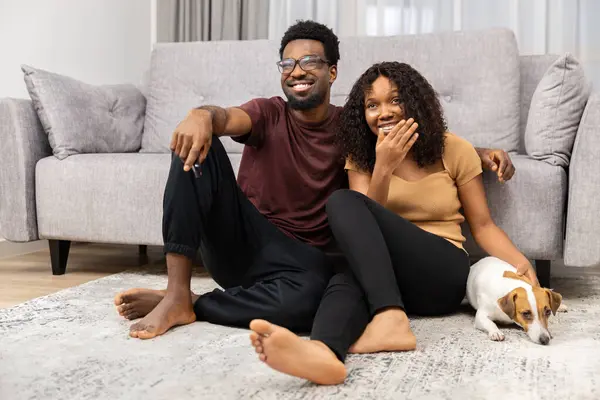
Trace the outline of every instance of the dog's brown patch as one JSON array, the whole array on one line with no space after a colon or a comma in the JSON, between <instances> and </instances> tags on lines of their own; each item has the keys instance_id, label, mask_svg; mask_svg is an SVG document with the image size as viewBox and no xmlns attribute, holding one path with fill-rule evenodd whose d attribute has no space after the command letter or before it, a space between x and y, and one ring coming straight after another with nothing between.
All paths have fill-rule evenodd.
<instances>
[{"instance_id":1,"label":"dog's brown patch","mask_svg":"<svg viewBox=\"0 0 600 400\"><path fill-rule=\"evenodd\" d=\"M518 287L513 290L506 295L498 299L498 304L502 311L510 317L514 321L523 327L526 332L528 329L528 325L534 321L532 307L528 299L526 288Z\"/></svg>"},{"instance_id":2,"label":"dog's brown patch","mask_svg":"<svg viewBox=\"0 0 600 400\"><path fill-rule=\"evenodd\" d=\"M512 271L505 271L503 275L503 277L507 278L520 280L530 285L532 285L531 281L524 276L520 276L514 272Z\"/></svg>"},{"instance_id":3,"label":"dog's brown patch","mask_svg":"<svg viewBox=\"0 0 600 400\"><path fill-rule=\"evenodd\" d=\"M512 271L505 271L502 277L520 280L532 286L532 291L536 300L536 304L539 318L544 327L547 329L547 322L551 312L554 316L562 301L562 296L558 293L548 289L537 286L533 286L529 280L524 276L520 276Z\"/></svg>"},{"instance_id":4,"label":"dog's brown patch","mask_svg":"<svg viewBox=\"0 0 600 400\"><path fill-rule=\"evenodd\" d=\"M537 309L539 316L540 321L547 330L548 325L547 325L550 314L556 315L557 310L560 305L562 301L562 296L558 293L548 289L535 287L533 289L533 293L535 297L537 305Z\"/></svg>"}]
</instances>

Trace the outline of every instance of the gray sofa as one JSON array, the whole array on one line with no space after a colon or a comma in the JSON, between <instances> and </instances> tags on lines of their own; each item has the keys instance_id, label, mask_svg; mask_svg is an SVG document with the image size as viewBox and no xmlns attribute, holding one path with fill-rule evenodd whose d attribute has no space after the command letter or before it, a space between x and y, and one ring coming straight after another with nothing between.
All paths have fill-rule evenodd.
<instances>
[{"instance_id":1,"label":"gray sofa","mask_svg":"<svg viewBox=\"0 0 600 400\"><path fill-rule=\"evenodd\" d=\"M46 238L50 241L53 274L64 274L70 241L143 245L161 245L162 196L170 164L169 141L172 130L190 108L202 104L237 105L255 97L282 95L275 62L278 58L278 41L251 41L159 44L153 49L147 82L142 89L143 125L135 151L74 154L62 159L54 155L39 117L41 105L25 99L0 98L0 230L0 235L11 241L23 242ZM573 138L555 150L550 142L550 155L540 153L526 136L526 128L543 112L530 113L530 105L539 82L559 56L520 56L513 32L502 29L482 31L391 37L342 38L338 77L332 88L332 103L342 105L355 79L372 63L385 60L399 60L412 64L427 77L439 93L451 131L471 141L475 146L501 148L510 152L517 171L511 182L502 185L488 172L485 176L486 191L494 219L530 259L535 260L543 279L547 279L551 261L561 259L569 266L592 266L600 263L600 229L592 216L600 214L600 99L599 93L588 94L580 110L574 110ZM228 139L223 139L236 172L244 148ZM474 257L481 256L465 225L463 230L468 239L467 248ZM92 138L100 132L86 132Z\"/></svg>"}]
</instances>

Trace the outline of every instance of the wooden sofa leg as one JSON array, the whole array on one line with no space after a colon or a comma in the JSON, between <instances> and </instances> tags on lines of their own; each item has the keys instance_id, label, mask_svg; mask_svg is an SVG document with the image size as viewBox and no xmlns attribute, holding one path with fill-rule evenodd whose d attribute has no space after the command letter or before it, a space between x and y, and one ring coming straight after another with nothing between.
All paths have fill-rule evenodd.
<instances>
[{"instance_id":1,"label":"wooden sofa leg","mask_svg":"<svg viewBox=\"0 0 600 400\"><path fill-rule=\"evenodd\" d=\"M547 260L535 260L535 267L537 276L541 286L546 288L550 288L551 272L551 261Z\"/></svg>"},{"instance_id":2,"label":"wooden sofa leg","mask_svg":"<svg viewBox=\"0 0 600 400\"><path fill-rule=\"evenodd\" d=\"M71 243L71 241L63 240L49 240L49 245L51 261L52 271L53 275L61 275L65 274L68 257Z\"/></svg>"},{"instance_id":3,"label":"wooden sofa leg","mask_svg":"<svg viewBox=\"0 0 600 400\"><path fill-rule=\"evenodd\" d=\"M149 263L149 259L147 251L148 246L146 245L139 245L138 248L138 265L143 266L143 265L147 265Z\"/></svg>"}]
</instances>

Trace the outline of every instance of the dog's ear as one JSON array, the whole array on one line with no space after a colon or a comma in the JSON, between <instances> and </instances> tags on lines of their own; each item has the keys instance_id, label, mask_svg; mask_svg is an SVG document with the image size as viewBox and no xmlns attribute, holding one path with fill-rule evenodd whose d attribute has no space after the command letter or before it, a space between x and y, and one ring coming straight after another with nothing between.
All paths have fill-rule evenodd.
<instances>
[{"instance_id":1,"label":"dog's ear","mask_svg":"<svg viewBox=\"0 0 600 400\"><path fill-rule=\"evenodd\" d=\"M545 289L546 292L549 298L549 301L550 305L553 315L556 315L556 313L562 301L562 296L558 293L550 289Z\"/></svg>"},{"instance_id":2,"label":"dog's ear","mask_svg":"<svg viewBox=\"0 0 600 400\"><path fill-rule=\"evenodd\" d=\"M498 304L501 310L506 314L512 319L514 319L516 310L515 303L517 297L517 293L515 289L499 299L498 300Z\"/></svg>"}]
</instances>

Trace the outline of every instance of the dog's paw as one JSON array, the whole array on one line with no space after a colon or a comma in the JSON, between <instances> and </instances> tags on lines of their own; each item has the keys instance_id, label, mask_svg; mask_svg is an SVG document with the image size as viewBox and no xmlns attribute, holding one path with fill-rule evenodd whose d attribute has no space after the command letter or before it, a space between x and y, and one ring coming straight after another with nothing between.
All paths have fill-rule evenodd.
<instances>
[{"instance_id":1,"label":"dog's paw","mask_svg":"<svg viewBox=\"0 0 600 400\"><path fill-rule=\"evenodd\" d=\"M557 312L566 312L568 311L568 307L565 305L567 304L561 303L557 310Z\"/></svg>"},{"instance_id":2,"label":"dog's paw","mask_svg":"<svg viewBox=\"0 0 600 400\"><path fill-rule=\"evenodd\" d=\"M499 330L494 332L489 333L489 338L493 341L503 341L505 338L504 334L500 331Z\"/></svg>"}]
</instances>

